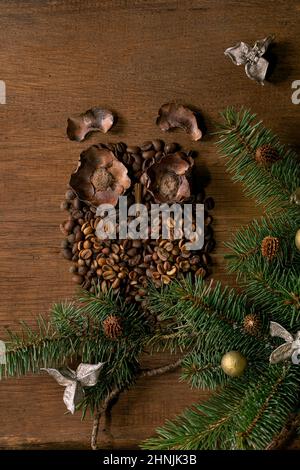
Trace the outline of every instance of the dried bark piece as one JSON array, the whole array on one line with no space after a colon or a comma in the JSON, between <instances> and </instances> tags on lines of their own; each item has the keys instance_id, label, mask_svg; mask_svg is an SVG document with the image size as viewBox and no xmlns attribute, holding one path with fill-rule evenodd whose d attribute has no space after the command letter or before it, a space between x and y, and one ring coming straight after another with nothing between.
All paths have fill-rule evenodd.
<instances>
[{"instance_id":1,"label":"dried bark piece","mask_svg":"<svg viewBox=\"0 0 300 470\"><path fill-rule=\"evenodd\" d=\"M157 119L156 123L162 131L167 131L174 128L180 128L184 130L190 136L193 141L197 141L201 139L202 135L202 131L199 129L196 116L194 112L190 109L182 104L170 103L165 103L159 110L159 115Z\"/></svg>"},{"instance_id":2,"label":"dried bark piece","mask_svg":"<svg viewBox=\"0 0 300 470\"><path fill-rule=\"evenodd\" d=\"M70 140L83 141L90 132L99 131L103 133L107 133L114 123L115 119L112 112L108 110L97 107L93 107L84 113L68 118L67 134Z\"/></svg>"}]
</instances>

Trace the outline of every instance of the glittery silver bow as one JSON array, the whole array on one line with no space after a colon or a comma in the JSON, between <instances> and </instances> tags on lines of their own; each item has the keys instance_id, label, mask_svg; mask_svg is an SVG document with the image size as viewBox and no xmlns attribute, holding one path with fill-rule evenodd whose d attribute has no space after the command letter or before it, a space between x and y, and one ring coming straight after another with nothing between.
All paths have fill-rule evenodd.
<instances>
[{"instance_id":1,"label":"glittery silver bow","mask_svg":"<svg viewBox=\"0 0 300 470\"><path fill-rule=\"evenodd\" d=\"M298 357L300 354L300 330L294 336L291 334L283 327L279 324L275 322L270 322L270 332L271 336L275 337L279 337L285 340L286 342L275 349L271 354L269 359L271 364L274 364L291 358L293 363L297 365L300 363L300 358Z\"/></svg>"},{"instance_id":2,"label":"glittery silver bow","mask_svg":"<svg viewBox=\"0 0 300 470\"><path fill-rule=\"evenodd\" d=\"M76 407L84 398L84 391L83 387L91 387L97 384L100 371L104 364L105 363L99 363L94 365L90 364L83 364L81 363L75 371L67 367L58 369L48 368L40 369L46 371L56 380L59 385L66 387L63 396L63 400L68 410L73 414L74 414Z\"/></svg>"},{"instance_id":3,"label":"glittery silver bow","mask_svg":"<svg viewBox=\"0 0 300 470\"><path fill-rule=\"evenodd\" d=\"M250 79L255 80L264 85L264 79L265 79L269 63L266 59L262 57L266 52L269 46L274 39L274 36L269 36L261 40L256 41L253 47L249 46L247 43L241 42L237 43L234 47L227 48L225 51L225 55L230 57L234 64L239 65L245 64L245 71L247 75Z\"/></svg>"}]
</instances>

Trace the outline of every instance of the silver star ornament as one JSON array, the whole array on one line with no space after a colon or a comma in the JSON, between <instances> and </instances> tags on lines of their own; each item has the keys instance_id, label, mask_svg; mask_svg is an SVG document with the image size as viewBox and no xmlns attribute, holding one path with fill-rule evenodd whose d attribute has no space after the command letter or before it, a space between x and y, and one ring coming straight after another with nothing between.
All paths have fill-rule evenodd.
<instances>
[{"instance_id":1,"label":"silver star ornament","mask_svg":"<svg viewBox=\"0 0 300 470\"><path fill-rule=\"evenodd\" d=\"M84 387L90 387L95 386L98 380L100 371L105 363L91 364L85 364L81 363L75 371L67 367L58 369L50 368L43 368L46 372L56 380L58 384L65 387L63 398L64 403L69 411L74 414L76 407L84 398Z\"/></svg>"},{"instance_id":2,"label":"silver star ornament","mask_svg":"<svg viewBox=\"0 0 300 470\"><path fill-rule=\"evenodd\" d=\"M255 80L263 85L266 75L269 63L263 56L266 52L269 46L274 40L274 36L268 36L261 40L256 41L253 47L244 42L238 42L235 46L228 48L224 52L226 56L230 57L234 64L239 65L245 65L245 71L247 75L250 79Z\"/></svg>"}]
</instances>

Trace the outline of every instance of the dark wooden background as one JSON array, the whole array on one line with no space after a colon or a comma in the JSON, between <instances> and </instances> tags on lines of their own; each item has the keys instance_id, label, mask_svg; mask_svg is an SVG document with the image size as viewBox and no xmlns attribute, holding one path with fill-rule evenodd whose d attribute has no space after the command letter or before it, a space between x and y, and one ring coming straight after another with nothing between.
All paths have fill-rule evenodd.
<instances>
[{"instance_id":1,"label":"dark wooden background","mask_svg":"<svg viewBox=\"0 0 300 470\"><path fill-rule=\"evenodd\" d=\"M72 1L0 0L0 79L7 83L7 105L0 105L1 226L0 241L1 273L0 334L3 338L5 326L16 330L20 318L33 324L38 313L48 311L53 302L72 297L74 290L68 270L69 264L59 256L61 236L58 226L65 216L59 209L71 171L75 168L80 151L92 143L123 140L135 145L149 138L165 137L168 142L175 140L199 152L198 163L212 177L207 192L216 199L215 227L218 244L215 256L214 278L233 283L225 271L222 243L242 224L251 220L258 212L253 203L243 197L241 187L232 184L217 154L212 137L207 137L198 143L191 143L186 135L180 132L163 136L154 125L159 106L170 99L200 107L210 129L219 111L230 105L250 107L287 142L295 147L299 146L299 107L291 103L291 82L300 78L300 40L299 29L300 3L296 0L257 1L193 0ZM79 415L65 415L61 388L45 375L0 382L0 447L5 448L35 447L39 445L49 448L88 447L91 424L89 417L81 424ZM178 373L174 373L158 378L140 380L135 388L123 395L113 411L114 447L133 448L142 439L152 434L155 428L198 399L205 399L206 394L190 390L186 384L178 383ZM242 67L235 67L223 53L224 49L241 40L252 42L271 33L276 34L278 63L270 83L263 87L247 79ZM68 141L65 134L67 116L84 111L95 104L111 108L119 114L119 121L113 132L105 136L96 134L87 142L80 144ZM171 360L166 354L145 359L145 363L155 366Z\"/></svg>"}]
</instances>

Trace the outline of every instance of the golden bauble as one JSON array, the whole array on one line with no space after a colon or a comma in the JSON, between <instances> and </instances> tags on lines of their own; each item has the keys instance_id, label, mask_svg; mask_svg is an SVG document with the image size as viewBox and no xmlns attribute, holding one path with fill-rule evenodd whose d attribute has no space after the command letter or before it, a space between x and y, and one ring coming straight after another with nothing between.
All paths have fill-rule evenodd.
<instances>
[{"instance_id":1,"label":"golden bauble","mask_svg":"<svg viewBox=\"0 0 300 470\"><path fill-rule=\"evenodd\" d=\"M295 243L296 247L300 252L300 229L298 229L295 236Z\"/></svg>"},{"instance_id":2,"label":"golden bauble","mask_svg":"<svg viewBox=\"0 0 300 470\"><path fill-rule=\"evenodd\" d=\"M230 351L223 355L221 362L221 366L225 374L232 377L238 377L242 375L247 366L247 360L240 352L236 351Z\"/></svg>"}]
</instances>

